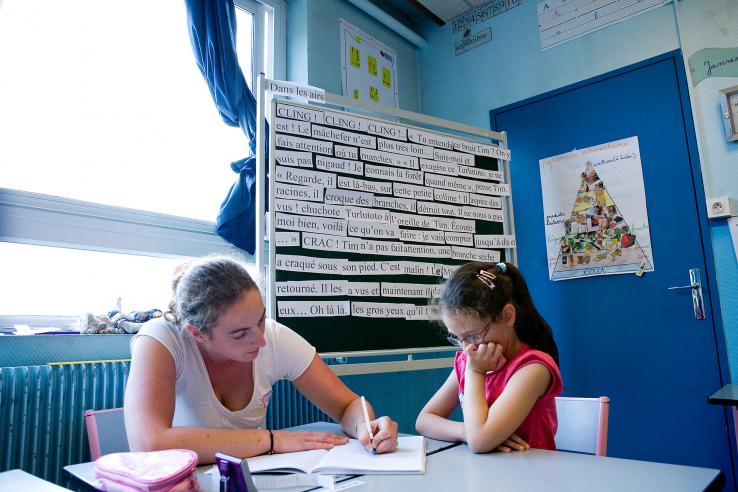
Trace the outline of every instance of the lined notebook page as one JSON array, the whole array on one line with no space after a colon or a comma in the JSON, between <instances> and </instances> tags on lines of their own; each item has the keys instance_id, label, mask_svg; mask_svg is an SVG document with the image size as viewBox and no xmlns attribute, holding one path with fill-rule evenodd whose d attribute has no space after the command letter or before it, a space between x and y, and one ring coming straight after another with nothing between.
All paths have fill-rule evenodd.
<instances>
[{"instance_id":1,"label":"lined notebook page","mask_svg":"<svg viewBox=\"0 0 738 492\"><path fill-rule=\"evenodd\" d=\"M404 436L398 438L398 450L392 453L372 455L363 448L357 440L351 439L347 445L333 447L323 458L315 471L319 473L347 473L370 474L421 474L425 472L425 442L423 436Z\"/></svg>"}]
</instances>

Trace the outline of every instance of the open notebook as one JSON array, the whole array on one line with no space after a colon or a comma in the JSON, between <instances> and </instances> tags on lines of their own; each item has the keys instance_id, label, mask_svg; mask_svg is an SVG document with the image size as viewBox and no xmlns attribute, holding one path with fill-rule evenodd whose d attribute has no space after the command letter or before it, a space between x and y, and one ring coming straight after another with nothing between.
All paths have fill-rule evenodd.
<instances>
[{"instance_id":1,"label":"open notebook","mask_svg":"<svg viewBox=\"0 0 738 492\"><path fill-rule=\"evenodd\" d=\"M297 472L327 474L421 474L425 473L425 442L423 436L404 436L398 438L398 448L394 453L372 455L363 448L356 439L350 439L347 444L336 446L329 450L313 450L289 453L259 456L247 459L248 465L251 472Z\"/></svg>"}]
</instances>

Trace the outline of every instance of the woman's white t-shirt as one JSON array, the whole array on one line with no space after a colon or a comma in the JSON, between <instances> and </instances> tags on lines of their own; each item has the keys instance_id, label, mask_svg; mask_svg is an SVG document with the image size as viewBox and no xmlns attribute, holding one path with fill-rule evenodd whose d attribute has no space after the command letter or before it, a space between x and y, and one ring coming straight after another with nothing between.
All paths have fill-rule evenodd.
<instances>
[{"instance_id":1,"label":"woman's white t-shirt","mask_svg":"<svg viewBox=\"0 0 738 492\"><path fill-rule=\"evenodd\" d=\"M131 341L131 354L135 358L136 340L143 336L152 337L166 347L172 355L176 370L176 383L175 388L176 402L172 427L228 428L260 428L265 425L266 413L274 382L282 379L293 380L299 377L309 366L316 352L314 347L298 334L273 320L266 320L265 327L266 346L262 347L253 363L254 388L252 398L245 408L234 412L224 407L216 397L203 360L196 342L189 333L163 318L157 318L146 323Z\"/></svg>"}]
</instances>

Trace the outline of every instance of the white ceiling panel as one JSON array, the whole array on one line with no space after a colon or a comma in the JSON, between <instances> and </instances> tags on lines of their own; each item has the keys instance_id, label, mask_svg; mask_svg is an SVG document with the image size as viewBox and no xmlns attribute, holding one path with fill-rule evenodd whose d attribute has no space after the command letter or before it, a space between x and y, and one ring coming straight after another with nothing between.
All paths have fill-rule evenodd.
<instances>
[{"instance_id":1,"label":"white ceiling panel","mask_svg":"<svg viewBox=\"0 0 738 492\"><path fill-rule=\"evenodd\" d=\"M469 0L418 0L422 5L446 22L464 13L473 8L475 4L481 4L486 3L490 0L473 1Z\"/></svg>"}]
</instances>

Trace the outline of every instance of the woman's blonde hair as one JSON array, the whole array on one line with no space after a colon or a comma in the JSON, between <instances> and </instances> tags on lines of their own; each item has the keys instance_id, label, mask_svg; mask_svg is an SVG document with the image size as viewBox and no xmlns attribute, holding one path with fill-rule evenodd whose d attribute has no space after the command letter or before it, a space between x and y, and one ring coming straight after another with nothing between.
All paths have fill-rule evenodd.
<instances>
[{"instance_id":1,"label":"woman's blonde hair","mask_svg":"<svg viewBox=\"0 0 738 492\"><path fill-rule=\"evenodd\" d=\"M220 315L251 290L258 287L242 264L231 258L224 256L214 256L181 265L175 270L172 280L173 295L165 316L168 320L177 324L181 327L190 324L197 328L200 332L205 333L216 323Z\"/></svg>"}]
</instances>

